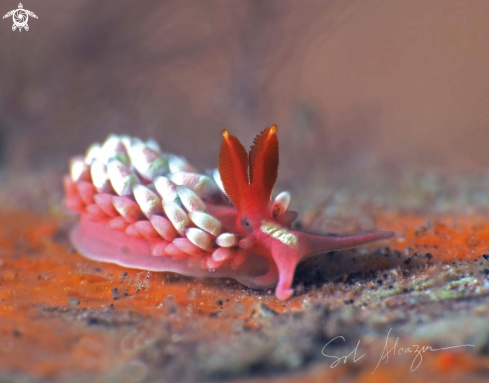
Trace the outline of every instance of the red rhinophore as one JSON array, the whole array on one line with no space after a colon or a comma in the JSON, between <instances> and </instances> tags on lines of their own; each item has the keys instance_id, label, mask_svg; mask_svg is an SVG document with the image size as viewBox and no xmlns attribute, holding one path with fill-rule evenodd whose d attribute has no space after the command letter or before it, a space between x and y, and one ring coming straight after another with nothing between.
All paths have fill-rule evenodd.
<instances>
[{"instance_id":1,"label":"red rhinophore","mask_svg":"<svg viewBox=\"0 0 489 383\"><path fill-rule=\"evenodd\" d=\"M110 135L104 143L91 145L85 156L78 156L71 159L70 174L63 179L66 192L65 205L82 215L81 219L71 233L72 242L79 252L90 259L117 264L128 267L153 271L171 271L185 275L199 277L226 277L235 279L251 288L267 288L275 286L276 297L284 301L293 294L292 281L297 264L311 255L348 248L391 237L393 232L375 232L342 237L317 235L292 230L290 226L297 216L297 212L287 211L291 195L284 191L271 201L272 190L278 175L279 154L276 125L262 131L255 139L249 154L236 137L224 130L218 168L211 177L196 173L183 157L163 153L154 140L144 141L126 136Z\"/></svg>"}]
</instances>

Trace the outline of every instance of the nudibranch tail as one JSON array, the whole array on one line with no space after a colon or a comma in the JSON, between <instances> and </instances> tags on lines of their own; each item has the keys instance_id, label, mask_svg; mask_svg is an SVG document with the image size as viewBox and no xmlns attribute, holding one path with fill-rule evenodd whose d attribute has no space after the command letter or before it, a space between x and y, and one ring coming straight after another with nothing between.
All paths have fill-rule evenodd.
<instances>
[{"instance_id":1,"label":"nudibranch tail","mask_svg":"<svg viewBox=\"0 0 489 383\"><path fill-rule=\"evenodd\" d=\"M395 234L391 231L384 231L363 233L344 236L327 236L295 231L299 241L305 244L303 247L303 251L305 254L302 258L310 256L315 254L328 252L334 250L344 250L377 241L390 238Z\"/></svg>"}]
</instances>

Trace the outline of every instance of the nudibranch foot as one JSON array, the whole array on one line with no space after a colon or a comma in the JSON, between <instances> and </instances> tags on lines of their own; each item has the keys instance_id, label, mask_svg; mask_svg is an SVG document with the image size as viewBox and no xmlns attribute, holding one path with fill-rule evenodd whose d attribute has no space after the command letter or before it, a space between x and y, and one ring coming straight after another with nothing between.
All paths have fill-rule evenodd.
<instances>
[{"instance_id":1,"label":"nudibranch foot","mask_svg":"<svg viewBox=\"0 0 489 383\"><path fill-rule=\"evenodd\" d=\"M257 136L249 154L239 141L225 130L219 157L219 169L214 172L212 177L198 173L184 158L162 152L155 140L144 141L126 136L110 135L104 143L91 145L85 156L77 156L71 159L70 174L62 178L66 194L65 203L68 208L81 214L81 219L71 234L72 243L79 252L90 259L118 264L125 267L154 271L168 271L195 277L215 277L232 278L251 288L268 288L276 285L276 297L285 300L293 294L292 283L297 264L309 255L357 246L374 241L389 238L393 233L381 232L343 237L328 237L299 232L290 228L298 213L288 210L291 194L282 191L272 202L271 195L278 173L278 146L276 127L272 126Z\"/></svg>"},{"instance_id":2,"label":"nudibranch foot","mask_svg":"<svg viewBox=\"0 0 489 383\"><path fill-rule=\"evenodd\" d=\"M233 269L230 264L215 268L201 268L200 263L204 256L192 256L180 251L177 256L170 255L165 252L159 253L160 248L169 246L158 240L152 241L130 237L123 231L114 230L108 227L105 222L96 222L87 217L82 217L70 234L71 241L76 250L87 258L101 262L114 263L124 267L157 272L173 272L190 277L223 278L229 278L234 279L246 286L256 289L262 289L274 287L278 278L268 278L264 280L262 276L268 275L270 269L273 265L267 260L252 253L249 254L239 268Z\"/></svg>"}]
</instances>

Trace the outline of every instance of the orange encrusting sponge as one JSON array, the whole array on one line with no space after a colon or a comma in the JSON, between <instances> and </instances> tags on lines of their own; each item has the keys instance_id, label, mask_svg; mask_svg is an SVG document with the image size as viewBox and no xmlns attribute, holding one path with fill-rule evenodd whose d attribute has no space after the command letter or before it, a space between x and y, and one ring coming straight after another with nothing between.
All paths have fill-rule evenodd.
<instances>
[{"instance_id":1,"label":"orange encrusting sponge","mask_svg":"<svg viewBox=\"0 0 489 383\"><path fill-rule=\"evenodd\" d=\"M431 253L433 260L449 261L458 260L476 260L489 253L489 225L487 217L479 216L448 216L428 217L424 215L416 215L397 213L384 213L377 216L379 227L388 227L396 232L396 237L390 240L389 244L391 248L411 254L418 252L425 254Z\"/></svg>"}]
</instances>

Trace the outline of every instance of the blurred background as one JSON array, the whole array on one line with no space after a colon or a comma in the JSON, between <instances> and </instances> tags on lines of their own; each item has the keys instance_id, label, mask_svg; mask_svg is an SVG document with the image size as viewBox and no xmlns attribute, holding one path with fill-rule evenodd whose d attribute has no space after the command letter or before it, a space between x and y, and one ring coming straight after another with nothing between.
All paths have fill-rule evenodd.
<instances>
[{"instance_id":1,"label":"blurred background","mask_svg":"<svg viewBox=\"0 0 489 383\"><path fill-rule=\"evenodd\" d=\"M39 19L29 18L30 31L13 32L11 17L0 21L0 160L2 174L9 176L48 170L66 172L68 157L83 152L90 143L104 140L109 132L126 133L144 138L155 137L164 150L184 155L203 170L216 166L222 128L227 128L249 148L255 134L274 123L278 125L281 150L280 185L294 189L312 182L337 185L357 177L368 178L380 170L385 174L396 174L407 167L446 172L479 172L487 169L489 128L489 2L482 0L339 1L250 0L234 1L89 1L26 0L23 7L35 13ZM17 7L17 1L1 1L2 15Z\"/></svg>"}]
</instances>

